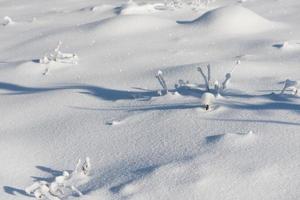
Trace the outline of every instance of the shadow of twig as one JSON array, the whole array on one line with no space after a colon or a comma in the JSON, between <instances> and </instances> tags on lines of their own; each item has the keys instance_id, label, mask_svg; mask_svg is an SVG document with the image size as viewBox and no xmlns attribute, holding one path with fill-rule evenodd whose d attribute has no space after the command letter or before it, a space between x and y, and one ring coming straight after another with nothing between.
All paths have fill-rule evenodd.
<instances>
[{"instance_id":1,"label":"shadow of twig","mask_svg":"<svg viewBox=\"0 0 300 200\"><path fill-rule=\"evenodd\" d=\"M32 197L26 193L25 190L20 189L13 187L8 186L4 186L3 188L6 193L16 196L14 195L19 194L30 197Z\"/></svg>"}]
</instances>

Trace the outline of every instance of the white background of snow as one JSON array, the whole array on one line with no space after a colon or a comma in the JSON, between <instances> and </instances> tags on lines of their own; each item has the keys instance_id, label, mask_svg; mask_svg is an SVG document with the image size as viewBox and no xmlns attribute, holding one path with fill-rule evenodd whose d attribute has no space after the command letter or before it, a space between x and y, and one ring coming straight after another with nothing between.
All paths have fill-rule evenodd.
<instances>
[{"instance_id":1,"label":"white background of snow","mask_svg":"<svg viewBox=\"0 0 300 200\"><path fill-rule=\"evenodd\" d=\"M35 177L50 177L65 169L72 169L79 157L90 156L93 168L92 182L80 188L86 194L82 199L195 199L300 199L300 185L300 102L299 97L271 95L271 92L279 93L285 79L300 80L299 56L300 4L299 0L248 0L241 5L255 13L250 13L245 9L222 13L211 21L206 19L207 29L197 23L179 24L175 21L192 21L207 11L220 6L240 4L233 0L218 0L206 10L193 11L189 8L155 12L147 7L132 7L122 12L116 8L122 6L122 2L114 0L55 0L51 1L27 0L0 0L0 18L10 17L17 23L0 27L0 169L0 199L10 200L31 199L23 194L24 188L31 184ZM237 56L241 56L241 63L233 73L229 90L233 94L217 101L215 110L206 113L200 106L200 96L169 95L162 97L154 97L148 101L132 100L132 94L146 92L134 88L161 89L154 76L161 68L170 89L179 79L188 80L193 83L202 83L200 75L196 70L198 63L211 63L213 79L222 80L226 72L232 71ZM51 64L47 76L43 75L46 66L31 61L41 58L56 47L58 40L63 41L62 51L76 53L79 57L79 65ZM291 41L291 48L276 48L285 41ZM243 24L227 22L237 17ZM271 24L269 28L260 26L266 20ZM244 24L250 25L246 32ZM229 32L226 24L230 24L231 28ZM251 129L254 134L247 134Z\"/></svg>"}]
</instances>

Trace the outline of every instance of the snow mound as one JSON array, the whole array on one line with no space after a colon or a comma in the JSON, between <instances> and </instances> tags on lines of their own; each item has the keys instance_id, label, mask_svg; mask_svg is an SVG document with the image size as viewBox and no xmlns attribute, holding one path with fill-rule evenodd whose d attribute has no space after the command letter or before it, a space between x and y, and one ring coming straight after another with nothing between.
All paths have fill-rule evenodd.
<instances>
[{"instance_id":1,"label":"snow mound","mask_svg":"<svg viewBox=\"0 0 300 200\"><path fill-rule=\"evenodd\" d=\"M151 200L196 199L250 199L282 199L282 195L288 199L292 199L293 195L285 192L287 185L293 188L297 188L298 183L291 183L290 180L294 178L298 172L294 169L296 162L289 160L285 157L278 158L278 154L287 154L277 149L274 156L274 148L272 143L266 144L261 142L262 138L251 131L247 133L232 133L208 136L203 142L201 146L203 148L200 155L192 158L188 158L182 161L174 162L156 167L147 174L135 180L128 180L123 183L114 186L110 189L113 193L109 195L103 190L90 194L90 198L100 196L106 199L119 199L138 200L143 199ZM253 147L259 147L258 149Z\"/></svg>"},{"instance_id":2,"label":"snow mound","mask_svg":"<svg viewBox=\"0 0 300 200\"><path fill-rule=\"evenodd\" d=\"M199 25L200 27L207 28L208 30L221 32L222 33L247 34L252 33L257 33L269 30L275 25L273 23L250 10L241 6L227 6L208 11L198 18L192 21L179 21L178 24L188 24Z\"/></svg>"}]
</instances>

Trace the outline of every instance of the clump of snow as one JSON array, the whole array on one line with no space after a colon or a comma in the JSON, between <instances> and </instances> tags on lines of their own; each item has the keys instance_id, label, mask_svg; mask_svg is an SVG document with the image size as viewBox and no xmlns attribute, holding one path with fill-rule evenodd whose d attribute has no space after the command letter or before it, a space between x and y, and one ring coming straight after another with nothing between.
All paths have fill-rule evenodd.
<instances>
[{"instance_id":1,"label":"clump of snow","mask_svg":"<svg viewBox=\"0 0 300 200\"><path fill-rule=\"evenodd\" d=\"M204 108L207 110L211 109L210 108L213 104L215 100L215 95L209 92L205 92L201 97L201 104L206 107Z\"/></svg>"},{"instance_id":2,"label":"clump of snow","mask_svg":"<svg viewBox=\"0 0 300 200\"><path fill-rule=\"evenodd\" d=\"M2 19L4 19L4 21L3 25L6 26L10 25L14 25L16 23L8 16L6 16Z\"/></svg>"}]
</instances>

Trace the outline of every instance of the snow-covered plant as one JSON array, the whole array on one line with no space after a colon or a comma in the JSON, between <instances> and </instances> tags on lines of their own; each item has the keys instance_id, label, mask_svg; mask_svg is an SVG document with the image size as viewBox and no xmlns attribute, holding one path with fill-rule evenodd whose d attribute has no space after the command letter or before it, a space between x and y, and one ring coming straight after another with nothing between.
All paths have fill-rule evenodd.
<instances>
[{"instance_id":1,"label":"snow-covered plant","mask_svg":"<svg viewBox=\"0 0 300 200\"><path fill-rule=\"evenodd\" d=\"M25 189L26 193L30 195L34 195L36 199L53 200L60 200L67 196L70 191L75 193L79 196L80 196L84 195L79 191L75 185L80 181L84 179L85 179L90 172L91 168L90 160L88 157L84 160L86 161L81 165L81 161L79 158L79 160L74 171L70 174L69 172L65 171L64 170L63 174L54 178L54 181L50 182L43 181L39 181L34 183L30 186Z\"/></svg>"},{"instance_id":2,"label":"snow-covered plant","mask_svg":"<svg viewBox=\"0 0 300 200\"><path fill-rule=\"evenodd\" d=\"M215 90L213 91L217 94L215 95L218 96L220 92L221 91L226 89L227 88L232 76L232 73L240 63L240 61L236 61L236 64L234 68L231 73L226 73L225 78L225 79L222 83L221 88L219 82L217 80L213 83L212 84L211 75L211 67L209 63L207 66L207 74L206 76L201 66L196 69L200 72L200 73L202 77L203 78L205 83L206 91L208 91ZM211 87L215 87L213 89L209 88Z\"/></svg>"},{"instance_id":3,"label":"snow-covered plant","mask_svg":"<svg viewBox=\"0 0 300 200\"><path fill-rule=\"evenodd\" d=\"M63 53L60 51L61 45L62 47L62 43L60 40L56 48L50 53L44 56L39 62L43 64L49 64L51 62L67 63L70 64L77 64L78 62L78 56L76 54L72 53Z\"/></svg>"},{"instance_id":4,"label":"snow-covered plant","mask_svg":"<svg viewBox=\"0 0 300 200\"><path fill-rule=\"evenodd\" d=\"M234 67L230 73L226 73L225 78L225 79L222 84L222 90L225 90L228 86L230 82L232 75L232 74L235 70L237 67L237 66L241 64L241 61L240 60L236 60L235 62L235 66Z\"/></svg>"},{"instance_id":5,"label":"snow-covered plant","mask_svg":"<svg viewBox=\"0 0 300 200\"><path fill-rule=\"evenodd\" d=\"M300 81L296 81L288 79L285 82L284 86L281 92L282 95L286 90L290 89L291 90L292 90L294 95L297 95L298 93L299 88L300 90Z\"/></svg>"},{"instance_id":6,"label":"snow-covered plant","mask_svg":"<svg viewBox=\"0 0 300 200\"><path fill-rule=\"evenodd\" d=\"M206 76L201 67L201 66L196 69L201 73L202 77L203 78L205 83L206 89L208 92L210 90L209 85L209 80L211 75L210 74L210 66L208 63L207 67L208 75Z\"/></svg>"},{"instance_id":7,"label":"snow-covered plant","mask_svg":"<svg viewBox=\"0 0 300 200\"><path fill-rule=\"evenodd\" d=\"M5 16L4 19L4 23L3 24L4 26L11 25L15 24L15 23L9 16Z\"/></svg>"},{"instance_id":8,"label":"snow-covered plant","mask_svg":"<svg viewBox=\"0 0 300 200\"><path fill-rule=\"evenodd\" d=\"M204 109L209 110L211 105L214 103L215 99L215 95L209 92L205 92L201 97L201 104L206 108Z\"/></svg>"},{"instance_id":9,"label":"snow-covered plant","mask_svg":"<svg viewBox=\"0 0 300 200\"><path fill-rule=\"evenodd\" d=\"M160 91L160 95L164 95L168 93L168 90L167 85L163 77L163 72L160 70L159 70L156 76L156 77L158 80L163 89Z\"/></svg>"}]
</instances>

